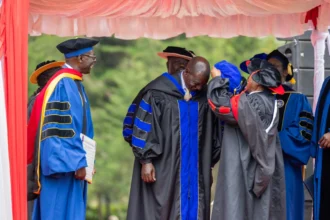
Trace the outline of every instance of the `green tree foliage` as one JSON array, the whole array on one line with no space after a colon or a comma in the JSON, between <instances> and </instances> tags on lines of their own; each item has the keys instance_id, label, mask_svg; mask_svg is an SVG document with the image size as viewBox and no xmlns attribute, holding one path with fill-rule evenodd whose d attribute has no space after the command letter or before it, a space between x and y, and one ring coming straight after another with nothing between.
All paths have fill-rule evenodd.
<instances>
[{"instance_id":1,"label":"green tree foliage","mask_svg":"<svg viewBox=\"0 0 330 220\"><path fill-rule=\"evenodd\" d=\"M122 138L122 123L128 107L135 96L143 86L166 70L166 61L157 56L157 52L161 51L170 45L183 47L194 51L196 55L203 56L209 60L211 65L224 59L238 65L242 61L257 53L268 52L279 46L274 38L264 38L260 39L243 37L238 37L230 39L220 39L205 37L186 38L182 36L162 41L147 39L140 39L132 41L128 41L111 38L100 38L100 45L96 46L97 63L93 70L91 75L84 77L84 83L91 103L97 149L96 167L97 171L93 184L89 188L89 202L87 215L88 219L107 219L106 215L116 215L121 219L125 219L134 158L130 148ZM58 52L55 46L66 39L52 36L29 37L29 75L33 72L37 64L46 60L63 60L63 55ZM35 85L29 84L29 95L36 89Z\"/></svg>"}]
</instances>

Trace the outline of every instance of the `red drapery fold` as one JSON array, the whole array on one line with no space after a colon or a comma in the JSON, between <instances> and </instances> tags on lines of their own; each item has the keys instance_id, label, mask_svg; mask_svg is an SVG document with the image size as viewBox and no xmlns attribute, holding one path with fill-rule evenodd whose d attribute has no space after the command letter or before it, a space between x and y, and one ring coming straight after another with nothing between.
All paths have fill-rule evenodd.
<instances>
[{"instance_id":1,"label":"red drapery fold","mask_svg":"<svg viewBox=\"0 0 330 220\"><path fill-rule=\"evenodd\" d=\"M4 55L4 81L6 104L9 155L10 163L11 187L13 220L27 220L27 199L26 162L27 130L27 80L28 42L28 22L29 0L2 0L1 14L0 19L0 54Z\"/></svg>"},{"instance_id":2,"label":"red drapery fold","mask_svg":"<svg viewBox=\"0 0 330 220\"><path fill-rule=\"evenodd\" d=\"M316 7L312 9L306 13L305 22L306 23L311 20L315 29L317 29L317 23L319 15L319 10L320 6L319 6L317 7Z\"/></svg>"},{"instance_id":3,"label":"red drapery fold","mask_svg":"<svg viewBox=\"0 0 330 220\"><path fill-rule=\"evenodd\" d=\"M118 38L127 39L135 39L141 37L160 39L165 39L185 33L187 37L192 37L202 35L213 37L229 38L241 35L253 37L259 37L271 35L278 37L290 37L302 34L308 29L313 28L312 24L305 24L306 12L311 10L308 16L315 17L313 8L319 7L318 30L327 31L330 21L330 0L240 0L176 0L141 0L137 1L121 0L30 0L29 33L33 35L38 35L42 33L63 36L78 36L82 35L93 36L110 36L114 35ZM314 25L317 20L313 19Z\"/></svg>"}]
</instances>

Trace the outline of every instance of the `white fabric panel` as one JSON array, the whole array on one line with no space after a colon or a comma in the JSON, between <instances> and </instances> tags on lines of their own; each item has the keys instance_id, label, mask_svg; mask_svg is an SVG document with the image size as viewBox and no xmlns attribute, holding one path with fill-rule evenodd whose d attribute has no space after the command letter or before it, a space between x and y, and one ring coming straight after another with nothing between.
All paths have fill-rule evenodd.
<instances>
[{"instance_id":1,"label":"white fabric panel","mask_svg":"<svg viewBox=\"0 0 330 220\"><path fill-rule=\"evenodd\" d=\"M6 108L5 104L4 85L3 77L4 75L2 63L3 61L1 58L0 63L0 220L12 220L12 209L11 194L10 171L9 159L8 148L7 131Z\"/></svg>"},{"instance_id":2,"label":"white fabric panel","mask_svg":"<svg viewBox=\"0 0 330 220\"><path fill-rule=\"evenodd\" d=\"M322 32L315 30L314 29L311 36L311 40L314 48L314 93L313 112L315 113L316 108L319 95L322 85L324 81L325 68L324 63L324 58L326 46L326 42L325 41L328 37L329 36L329 32Z\"/></svg>"}]
</instances>

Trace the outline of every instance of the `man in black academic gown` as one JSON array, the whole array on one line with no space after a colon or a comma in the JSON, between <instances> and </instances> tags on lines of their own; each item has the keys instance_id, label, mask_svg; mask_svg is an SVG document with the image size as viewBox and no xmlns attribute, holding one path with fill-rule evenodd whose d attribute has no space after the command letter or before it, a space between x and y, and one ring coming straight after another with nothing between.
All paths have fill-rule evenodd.
<instances>
[{"instance_id":1,"label":"man in black academic gown","mask_svg":"<svg viewBox=\"0 0 330 220\"><path fill-rule=\"evenodd\" d=\"M172 75L173 74L178 73L184 70L186 67L188 63L195 55L193 51L189 51L184 48L172 46L170 46L161 52L157 53L158 56L162 58L167 60L166 64L168 73ZM129 107L125 117L125 119L123 123L123 136L126 142L128 142L131 146L132 137L133 125L135 114L134 116L133 112L136 112L137 105L139 104L145 92L145 88L149 85L141 89Z\"/></svg>"},{"instance_id":2,"label":"man in black academic gown","mask_svg":"<svg viewBox=\"0 0 330 220\"><path fill-rule=\"evenodd\" d=\"M173 75L166 73L156 79L146 87L143 97L136 110L132 138L132 147L135 158L127 220L154 220L159 219L170 220L174 219L209 220L210 214L211 167L218 161L220 153L220 142L217 138L219 133L218 126L219 124L208 105L206 94L208 81L210 73L210 67L208 61L201 57L196 57L191 59L184 71Z\"/></svg>"}]
</instances>

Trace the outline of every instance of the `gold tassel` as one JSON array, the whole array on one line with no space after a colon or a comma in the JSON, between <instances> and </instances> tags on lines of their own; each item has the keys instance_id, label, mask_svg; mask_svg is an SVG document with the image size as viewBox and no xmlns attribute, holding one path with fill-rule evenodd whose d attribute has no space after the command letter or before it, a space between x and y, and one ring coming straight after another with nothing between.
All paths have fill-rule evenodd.
<instances>
[{"instance_id":1,"label":"gold tassel","mask_svg":"<svg viewBox=\"0 0 330 220\"><path fill-rule=\"evenodd\" d=\"M290 62L287 67L287 71L290 76L292 76L293 75L292 70L292 65Z\"/></svg>"},{"instance_id":2,"label":"gold tassel","mask_svg":"<svg viewBox=\"0 0 330 220\"><path fill-rule=\"evenodd\" d=\"M292 85L296 84L296 80L293 78L289 81Z\"/></svg>"},{"instance_id":3,"label":"gold tassel","mask_svg":"<svg viewBox=\"0 0 330 220\"><path fill-rule=\"evenodd\" d=\"M290 62L287 67L287 69L288 75L292 76L293 74L292 69L292 65ZM288 82L291 83L292 85L296 84L296 80L292 77L292 79Z\"/></svg>"},{"instance_id":4,"label":"gold tassel","mask_svg":"<svg viewBox=\"0 0 330 220\"><path fill-rule=\"evenodd\" d=\"M192 97L188 89L186 88L185 87L185 92L184 99L185 101L189 101Z\"/></svg>"}]
</instances>

